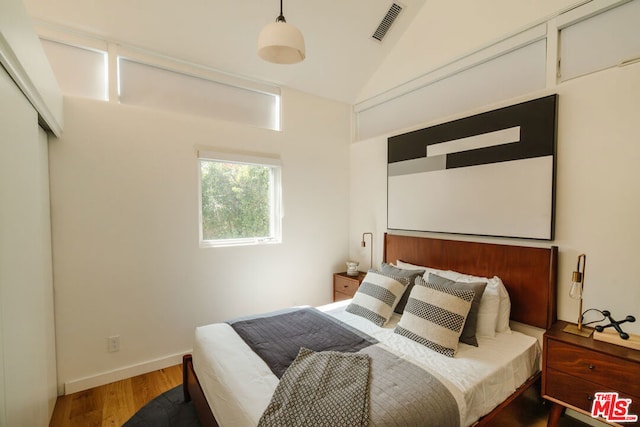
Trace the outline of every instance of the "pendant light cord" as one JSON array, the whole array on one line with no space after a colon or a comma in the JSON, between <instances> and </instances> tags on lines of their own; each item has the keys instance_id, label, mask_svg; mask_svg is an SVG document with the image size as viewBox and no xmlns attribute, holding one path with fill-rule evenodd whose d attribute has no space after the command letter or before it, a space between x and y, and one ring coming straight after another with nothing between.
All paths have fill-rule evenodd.
<instances>
[{"instance_id":1,"label":"pendant light cord","mask_svg":"<svg viewBox=\"0 0 640 427\"><path fill-rule=\"evenodd\" d=\"M280 0L280 15L277 17L276 22L285 22L286 24L286 20L283 14L283 0Z\"/></svg>"}]
</instances>

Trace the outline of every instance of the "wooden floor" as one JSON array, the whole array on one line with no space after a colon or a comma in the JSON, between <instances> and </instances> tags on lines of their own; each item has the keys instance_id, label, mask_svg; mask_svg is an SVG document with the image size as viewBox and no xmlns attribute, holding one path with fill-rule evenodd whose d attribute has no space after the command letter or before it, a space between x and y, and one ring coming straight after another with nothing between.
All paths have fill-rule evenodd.
<instances>
[{"instance_id":1,"label":"wooden floor","mask_svg":"<svg viewBox=\"0 0 640 427\"><path fill-rule=\"evenodd\" d=\"M177 365L172 367L65 396L58 397L50 427L98 427L103 426L120 427L139 409L151 400L166 391L182 383L182 365ZM491 427L546 427L549 406L541 399L539 387L534 386L516 400L491 422ZM560 421L560 427L583 427L588 425L564 415Z\"/></svg>"},{"instance_id":2,"label":"wooden floor","mask_svg":"<svg viewBox=\"0 0 640 427\"><path fill-rule=\"evenodd\" d=\"M182 383L182 365L177 365L168 368L69 395L58 397L49 427L98 427L103 426L120 427L138 410L151 400L166 391Z\"/></svg>"}]
</instances>

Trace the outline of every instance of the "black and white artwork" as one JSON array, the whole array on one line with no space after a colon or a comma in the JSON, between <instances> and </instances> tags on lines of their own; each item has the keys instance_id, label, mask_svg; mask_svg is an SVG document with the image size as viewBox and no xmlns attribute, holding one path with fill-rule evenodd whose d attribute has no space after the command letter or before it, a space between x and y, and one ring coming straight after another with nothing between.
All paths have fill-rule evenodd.
<instances>
[{"instance_id":1,"label":"black and white artwork","mask_svg":"<svg viewBox=\"0 0 640 427\"><path fill-rule=\"evenodd\" d=\"M554 224L554 188L555 170L557 95L552 95L388 138L388 229L438 232L552 240Z\"/></svg>"}]
</instances>

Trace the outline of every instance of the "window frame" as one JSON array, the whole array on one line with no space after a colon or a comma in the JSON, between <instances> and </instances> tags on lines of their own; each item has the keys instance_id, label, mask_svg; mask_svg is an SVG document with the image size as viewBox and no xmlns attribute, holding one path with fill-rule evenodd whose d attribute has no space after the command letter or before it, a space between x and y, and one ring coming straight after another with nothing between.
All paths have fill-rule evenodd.
<instances>
[{"instance_id":1,"label":"window frame","mask_svg":"<svg viewBox=\"0 0 640 427\"><path fill-rule=\"evenodd\" d=\"M261 154L245 154L198 150L197 155L198 187L199 248L239 246L269 244L277 244L282 242L282 165L279 158ZM202 182L201 161L209 161L241 164L251 166L269 167L271 173L270 180L270 205L269 209L270 215L270 237L259 237L205 240L203 236Z\"/></svg>"}]
</instances>

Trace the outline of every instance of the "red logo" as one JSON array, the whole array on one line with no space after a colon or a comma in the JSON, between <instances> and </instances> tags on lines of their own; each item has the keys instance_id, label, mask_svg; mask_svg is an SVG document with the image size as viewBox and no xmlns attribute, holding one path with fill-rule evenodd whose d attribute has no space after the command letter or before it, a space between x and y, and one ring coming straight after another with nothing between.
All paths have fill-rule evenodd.
<instances>
[{"instance_id":1,"label":"red logo","mask_svg":"<svg viewBox=\"0 0 640 427\"><path fill-rule=\"evenodd\" d=\"M629 406L633 400L619 397L617 392L597 392L592 406L591 414L592 418L601 417L610 422L616 422L620 423L629 422L635 422L639 419L637 415L628 414Z\"/></svg>"}]
</instances>

